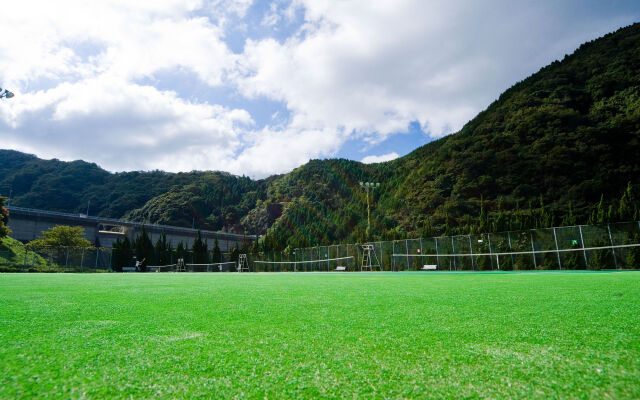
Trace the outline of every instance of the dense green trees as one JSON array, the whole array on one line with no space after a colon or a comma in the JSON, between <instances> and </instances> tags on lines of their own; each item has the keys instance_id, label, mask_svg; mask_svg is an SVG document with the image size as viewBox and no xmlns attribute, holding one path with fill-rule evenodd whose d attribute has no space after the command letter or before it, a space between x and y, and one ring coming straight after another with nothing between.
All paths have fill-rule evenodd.
<instances>
[{"instance_id":1,"label":"dense green trees","mask_svg":"<svg viewBox=\"0 0 640 400\"><path fill-rule=\"evenodd\" d=\"M555 62L505 91L499 98L455 134L436 140L401 158L388 162L370 165L342 159L314 160L286 174L257 181L220 172L165 173L160 171L110 174L89 163L48 161L11 151L0 151L0 188L14 188L12 204L64 211L83 211L89 199L94 212L105 216L130 218L139 221L264 235L260 246L262 251L366 240L366 200L358 181L381 182L380 190L372 192L371 232L374 240L525 229L592 222L599 223L640 219L640 160L640 54L640 24L633 25L581 46L575 53Z\"/></svg>"},{"instance_id":2,"label":"dense green trees","mask_svg":"<svg viewBox=\"0 0 640 400\"><path fill-rule=\"evenodd\" d=\"M59 225L41 233L43 235L39 238L29 242L28 246L32 248L60 247L89 248L93 248L91 242L83 238L84 234L84 229L79 226L73 227L71 226Z\"/></svg>"},{"instance_id":3,"label":"dense green trees","mask_svg":"<svg viewBox=\"0 0 640 400\"><path fill-rule=\"evenodd\" d=\"M119 237L113 244L112 249L111 268L115 271L121 272L123 267L131 267L133 262L133 258L134 252L130 240L125 236L121 241Z\"/></svg>"},{"instance_id":4,"label":"dense green trees","mask_svg":"<svg viewBox=\"0 0 640 400\"><path fill-rule=\"evenodd\" d=\"M192 246L193 263L198 264L204 264L209 263L208 256L207 244L206 239L202 239L201 231L197 231L197 234Z\"/></svg>"},{"instance_id":5,"label":"dense green trees","mask_svg":"<svg viewBox=\"0 0 640 400\"><path fill-rule=\"evenodd\" d=\"M5 202L6 202L8 198L0 196L0 239L6 236L10 233L10 229L8 227L9 213L5 206Z\"/></svg>"}]
</instances>

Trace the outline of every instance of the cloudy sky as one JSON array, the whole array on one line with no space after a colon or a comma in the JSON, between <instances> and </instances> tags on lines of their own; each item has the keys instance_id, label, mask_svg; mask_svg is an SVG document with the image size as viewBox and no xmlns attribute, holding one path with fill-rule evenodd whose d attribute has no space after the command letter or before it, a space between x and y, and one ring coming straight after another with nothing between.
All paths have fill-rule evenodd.
<instances>
[{"instance_id":1,"label":"cloudy sky","mask_svg":"<svg viewBox=\"0 0 640 400\"><path fill-rule=\"evenodd\" d=\"M640 20L640 2L591 0L540 1L486 0L433 1L429 0L287 0L277 1L227 0L23 0L2 2L0 32L0 87L11 89L17 96L0 102L0 147L28 152L44 158L89 160L111 171L163 169L169 171L222 170L258 178L289 171L312 158L342 157L367 162L378 162L401 156L432 140L457 131L505 89L588 40Z\"/></svg>"}]
</instances>

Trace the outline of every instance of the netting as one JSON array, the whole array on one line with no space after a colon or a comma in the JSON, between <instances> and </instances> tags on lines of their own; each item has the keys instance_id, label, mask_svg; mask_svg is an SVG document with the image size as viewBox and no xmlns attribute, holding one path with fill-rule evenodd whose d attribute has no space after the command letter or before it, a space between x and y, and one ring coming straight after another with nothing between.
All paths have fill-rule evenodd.
<instances>
[{"instance_id":1,"label":"netting","mask_svg":"<svg viewBox=\"0 0 640 400\"><path fill-rule=\"evenodd\" d=\"M627 222L611 224L570 226L531 230L372 242L373 250L384 271L418 271L425 265L437 265L440 270L512 270L555 269L559 270L640 269L640 222ZM0 271L56 271L61 272L120 271L134 267L136 258L135 249L118 250L106 248L90 249L62 247L56 248L35 248L23 246L15 250L0 253ZM299 248L285 252L270 252L246 255L251 271L331 271L342 265L349 271L359 271L363 261L362 245L353 244ZM203 272L236 271L236 262L229 253L222 254L222 260L211 253L199 254L189 251L178 251L174 249L142 256L138 255L138 259L146 259L151 265L146 270L173 271L178 260L183 260L190 271Z\"/></svg>"},{"instance_id":2,"label":"netting","mask_svg":"<svg viewBox=\"0 0 640 400\"><path fill-rule=\"evenodd\" d=\"M254 260L253 263L259 266L263 266L265 271L278 269L280 271L302 272L303 271L328 271L335 270L339 267L344 267L348 270L354 270L354 264L353 266L354 256L349 256L347 257L341 257L322 259L298 261L270 261ZM310 268L317 265L317 269L312 269Z\"/></svg>"},{"instance_id":3,"label":"netting","mask_svg":"<svg viewBox=\"0 0 640 400\"><path fill-rule=\"evenodd\" d=\"M236 262L223 262L221 263L212 263L190 264L186 264L186 270L190 272L229 272L235 270Z\"/></svg>"},{"instance_id":4,"label":"netting","mask_svg":"<svg viewBox=\"0 0 640 400\"><path fill-rule=\"evenodd\" d=\"M376 256L382 265L382 270L393 271L418 271L425 265L437 265L439 269L455 271L474 270L537 270L556 269L561 270L600 269L638 269L640 265L640 222L627 222L613 224L572 226L530 230L425 238L372 242ZM348 254L354 257L355 270L359 270L363 254L359 245L353 244L337 245L295 249L291 255L274 253L257 255L257 259L270 261L285 260L289 261L310 260L309 270L328 270L321 264L323 256L330 254Z\"/></svg>"},{"instance_id":5,"label":"netting","mask_svg":"<svg viewBox=\"0 0 640 400\"><path fill-rule=\"evenodd\" d=\"M167 272L174 271L176 270L177 264L170 264L168 265L159 265L147 266L147 271L154 272Z\"/></svg>"}]
</instances>

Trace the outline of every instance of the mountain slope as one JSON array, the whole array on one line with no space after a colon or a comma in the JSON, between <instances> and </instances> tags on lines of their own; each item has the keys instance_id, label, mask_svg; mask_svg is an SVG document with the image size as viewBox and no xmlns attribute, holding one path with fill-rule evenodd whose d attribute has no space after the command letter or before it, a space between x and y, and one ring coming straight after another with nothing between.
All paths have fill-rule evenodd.
<instances>
[{"instance_id":1,"label":"mountain slope","mask_svg":"<svg viewBox=\"0 0 640 400\"><path fill-rule=\"evenodd\" d=\"M267 249L367 240L367 199L359 181L381 182L381 186L370 193L372 239L502 230L610 220L639 219L640 151L640 24L635 24L581 46L575 53L555 62L505 91L498 99L456 133L428 144L403 157L389 162L368 165L346 160L313 160L289 173L258 181L219 172L164 173L160 171L111 174L90 163L47 161L12 151L0 151L0 193L13 189L12 204L64 211L83 212L89 199L94 214L149 222L266 234L264 241Z\"/></svg>"},{"instance_id":2,"label":"mountain slope","mask_svg":"<svg viewBox=\"0 0 640 400\"><path fill-rule=\"evenodd\" d=\"M509 212L532 201L540 208L540 196L558 221L566 214L569 202L576 210L585 212L604 195L606 201L618 198L628 183L640 184L640 165L636 157L640 152L640 23L581 46L574 54L559 62L555 62L506 91L500 98L467 124L459 133L418 149L408 156L390 163L389 168L395 171L411 171L396 189L412 203L427 205L420 212L434 214L434 225L443 225L446 213L458 220L468 213L479 215L481 198L486 209L497 211L499 207Z\"/></svg>"}]
</instances>

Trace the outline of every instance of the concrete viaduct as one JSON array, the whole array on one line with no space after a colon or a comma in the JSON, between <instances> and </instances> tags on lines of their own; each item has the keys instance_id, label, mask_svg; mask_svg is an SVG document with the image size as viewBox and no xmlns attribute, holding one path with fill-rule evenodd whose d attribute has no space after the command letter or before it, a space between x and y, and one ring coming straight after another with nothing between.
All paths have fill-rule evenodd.
<instances>
[{"instance_id":1,"label":"concrete viaduct","mask_svg":"<svg viewBox=\"0 0 640 400\"><path fill-rule=\"evenodd\" d=\"M85 232L85 238L100 247L110 248L117 239L127 237L133 241L141 232L144 225L151 240L154 245L163 231L174 249L181 240L190 249L199 230L179 227L139 223L115 219L89 216L81 214L72 214L9 206L9 227L12 231L11 237L23 242L27 242L35 239L40 236L42 232L58 225L81 226ZM214 247L214 239L217 239L222 252L232 251L236 244L241 248L244 243L249 244L257 238L252 236L213 231L201 230L202 237L207 240L209 251Z\"/></svg>"}]
</instances>

